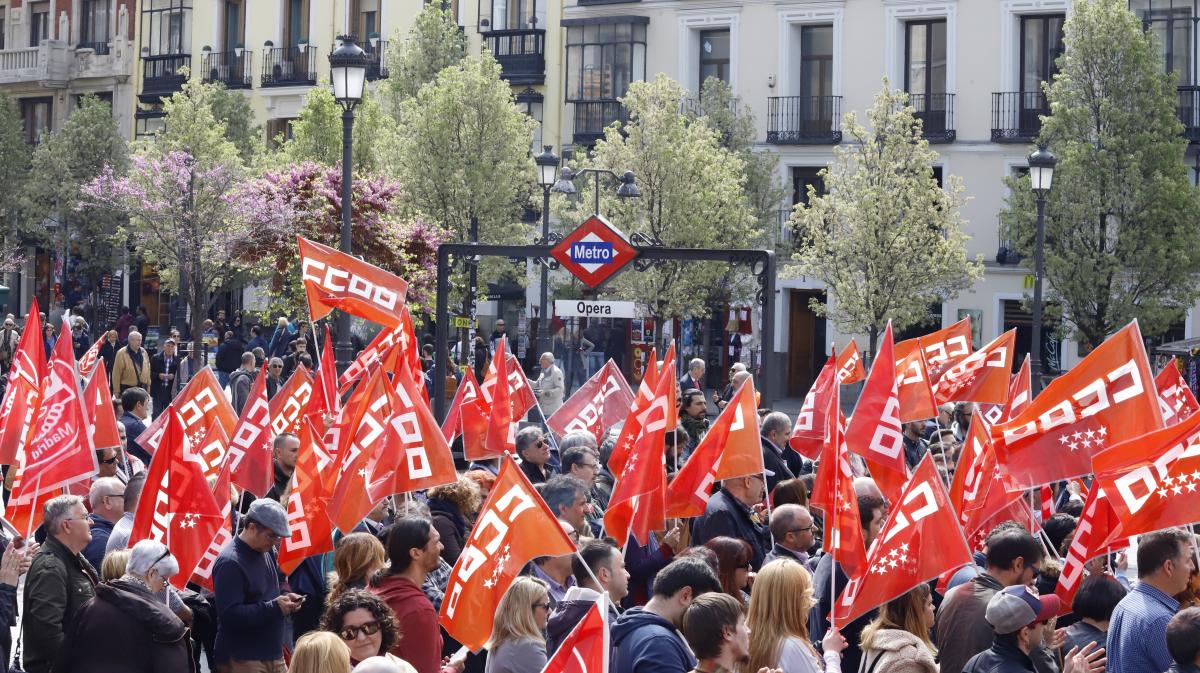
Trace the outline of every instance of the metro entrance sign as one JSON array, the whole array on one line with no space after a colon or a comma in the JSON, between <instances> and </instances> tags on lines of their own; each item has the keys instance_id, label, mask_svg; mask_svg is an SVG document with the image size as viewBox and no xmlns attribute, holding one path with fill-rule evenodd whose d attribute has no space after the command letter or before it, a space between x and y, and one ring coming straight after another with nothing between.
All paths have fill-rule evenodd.
<instances>
[{"instance_id":1,"label":"metro entrance sign","mask_svg":"<svg viewBox=\"0 0 1200 673\"><path fill-rule=\"evenodd\" d=\"M597 287L619 271L637 256L638 252L625 236L600 215L593 214L582 224L551 249L550 255L580 280L590 289Z\"/></svg>"}]
</instances>

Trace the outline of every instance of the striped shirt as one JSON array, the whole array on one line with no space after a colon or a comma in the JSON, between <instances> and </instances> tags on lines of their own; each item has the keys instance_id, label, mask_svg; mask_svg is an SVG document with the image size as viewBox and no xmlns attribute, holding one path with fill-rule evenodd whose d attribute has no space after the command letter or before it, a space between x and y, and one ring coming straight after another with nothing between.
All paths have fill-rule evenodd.
<instances>
[{"instance_id":1,"label":"striped shirt","mask_svg":"<svg viewBox=\"0 0 1200 673\"><path fill-rule=\"evenodd\" d=\"M1107 670L1125 673L1160 673L1167 670L1173 662L1165 641L1166 625L1179 608L1179 602L1145 582L1139 582L1137 586L1121 600L1113 612L1107 638Z\"/></svg>"}]
</instances>

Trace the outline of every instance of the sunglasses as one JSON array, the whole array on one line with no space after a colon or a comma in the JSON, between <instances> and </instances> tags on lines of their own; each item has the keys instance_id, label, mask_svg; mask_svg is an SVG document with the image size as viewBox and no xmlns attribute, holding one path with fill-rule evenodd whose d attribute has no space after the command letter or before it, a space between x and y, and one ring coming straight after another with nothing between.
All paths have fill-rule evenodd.
<instances>
[{"instance_id":1,"label":"sunglasses","mask_svg":"<svg viewBox=\"0 0 1200 673\"><path fill-rule=\"evenodd\" d=\"M545 610L549 611L551 606L548 602L543 602L539 603L536 603L532 606L535 610L539 608L545 609Z\"/></svg>"},{"instance_id":2,"label":"sunglasses","mask_svg":"<svg viewBox=\"0 0 1200 673\"><path fill-rule=\"evenodd\" d=\"M370 636L380 632L381 626L378 621L370 621L358 626L347 626L342 628L339 634L344 641L354 641L359 635Z\"/></svg>"},{"instance_id":3,"label":"sunglasses","mask_svg":"<svg viewBox=\"0 0 1200 673\"><path fill-rule=\"evenodd\" d=\"M118 459L115 455L111 458L105 459L98 461L103 464L112 464L117 463Z\"/></svg>"}]
</instances>

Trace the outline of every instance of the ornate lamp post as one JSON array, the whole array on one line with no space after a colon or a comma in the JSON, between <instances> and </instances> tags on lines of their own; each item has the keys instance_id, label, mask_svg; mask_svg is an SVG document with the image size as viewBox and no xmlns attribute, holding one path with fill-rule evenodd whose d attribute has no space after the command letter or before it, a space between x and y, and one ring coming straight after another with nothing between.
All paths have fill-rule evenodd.
<instances>
[{"instance_id":1,"label":"ornate lamp post","mask_svg":"<svg viewBox=\"0 0 1200 673\"><path fill-rule=\"evenodd\" d=\"M1031 348L1032 393L1036 396L1042 389L1043 366L1042 361L1043 280L1044 270L1044 220L1045 196L1050 190L1057 159L1044 145L1040 145L1038 150L1029 155L1028 162L1032 188L1037 198L1037 215L1035 245L1035 268Z\"/></svg>"}]
</instances>

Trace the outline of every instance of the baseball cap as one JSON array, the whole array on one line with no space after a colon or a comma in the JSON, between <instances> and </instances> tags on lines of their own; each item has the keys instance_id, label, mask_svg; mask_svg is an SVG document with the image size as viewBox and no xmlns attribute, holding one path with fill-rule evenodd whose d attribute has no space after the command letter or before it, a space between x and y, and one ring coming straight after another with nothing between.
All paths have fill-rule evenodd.
<instances>
[{"instance_id":1,"label":"baseball cap","mask_svg":"<svg viewBox=\"0 0 1200 673\"><path fill-rule=\"evenodd\" d=\"M267 497L253 501L245 515L248 521L253 521L269 529L282 538L290 538L290 530L287 520L286 512L280 503Z\"/></svg>"},{"instance_id":2,"label":"baseball cap","mask_svg":"<svg viewBox=\"0 0 1200 673\"><path fill-rule=\"evenodd\" d=\"M1040 596L1036 594L1026 585L1014 585L1006 588L996 593L988 603L985 613L985 619L999 635L1013 633L1036 622L1050 619L1059 613L1061 605L1060 599L1054 594Z\"/></svg>"}]
</instances>

